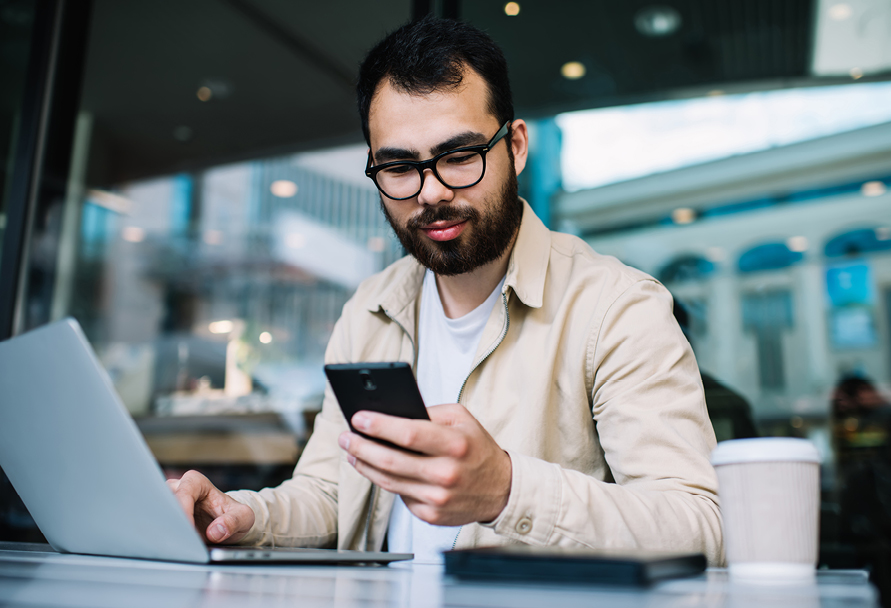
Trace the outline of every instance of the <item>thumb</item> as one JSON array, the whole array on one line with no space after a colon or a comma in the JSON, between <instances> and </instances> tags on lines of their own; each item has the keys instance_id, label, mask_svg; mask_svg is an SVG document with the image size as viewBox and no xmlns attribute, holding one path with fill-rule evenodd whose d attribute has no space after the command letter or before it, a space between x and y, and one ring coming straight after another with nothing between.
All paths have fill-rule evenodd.
<instances>
[{"instance_id":1,"label":"thumb","mask_svg":"<svg viewBox=\"0 0 891 608\"><path fill-rule=\"evenodd\" d=\"M243 538L255 524L255 515L251 508L230 498L226 510L209 524L205 532L206 537L211 543L237 542Z\"/></svg>"},{"instance_id":2,"label":"thumb","mask_svg":"<svg viewBox=\"0 0 891 608\"><path fill-rule=\"evenodd\" d=\"M231 514L224 514L211 522L206 531L206 536L211 542L220 543L232 536L233 532L238 531L238 523L235 517Z\"/></svg>"}]
</instances>

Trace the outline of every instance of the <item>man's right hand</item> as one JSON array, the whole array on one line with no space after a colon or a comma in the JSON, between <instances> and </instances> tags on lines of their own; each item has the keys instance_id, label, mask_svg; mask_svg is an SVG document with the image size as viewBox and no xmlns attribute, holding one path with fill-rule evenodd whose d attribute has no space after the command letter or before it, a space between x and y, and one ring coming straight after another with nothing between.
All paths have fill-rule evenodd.
<instances>
[{"instance_id":1,"label":"man's right hand","mask_svg":"<svg viewBox=\"0 0 891 608\"><path fill-rule=\"evenodd\" d=\"M198 532L202 534L209 543L236 543L243 538L254 524L255 517L251 508L235 500L215 487L206 476L196 471L192 470L187 472L179 479L169 479L167 482L181 506Z\"/></svg>"}]
</instances>

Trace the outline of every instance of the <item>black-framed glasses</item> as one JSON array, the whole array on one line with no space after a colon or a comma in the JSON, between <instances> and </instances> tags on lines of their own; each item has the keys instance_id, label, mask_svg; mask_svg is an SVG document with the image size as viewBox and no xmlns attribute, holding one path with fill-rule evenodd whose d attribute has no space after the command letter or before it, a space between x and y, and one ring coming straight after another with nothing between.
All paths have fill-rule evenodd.
<instances>
[{"instance_id":1,"label":"black-framed glasses","mask_svg":"<svg viewBox=\"0 0 891 608\"><path fill-rule=\"evenodd\" d=\"M472 187L481 181L485 173L486 165L486 153L508 133L510 121L506 121L488 143L481 145L468 146L446 151L424 161L396 161L372 166L372 155L370 150L365 172L382 194L393 200L405 200L417 196L423 188L426 169L430 169L438 180L449 189L462 189Z\"/></svg>"}]
</instances>

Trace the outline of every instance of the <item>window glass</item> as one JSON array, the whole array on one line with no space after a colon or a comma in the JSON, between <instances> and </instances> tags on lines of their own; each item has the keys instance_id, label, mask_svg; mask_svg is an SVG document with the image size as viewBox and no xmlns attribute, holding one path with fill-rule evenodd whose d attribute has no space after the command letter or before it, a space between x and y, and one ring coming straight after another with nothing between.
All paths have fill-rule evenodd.
<instances>
[{"instance_id":1,"label":"window glass","mask_svg":"<svg viewBox=\"0 0 891 608\"><path fill-rule=\"evenodd\" d=\"M571 191L585 189L736 155L794 143L891 121L891 83L881 82L827 87L789 89L733 95L717 95L705 98L666 101L568 113L558 116L558 122L565 135L562 159L564 189Z\"/></svg>"},{"instance_id":2,"label":"window glass","mask_svg":"<svg viewBox=\"0 0 891 608\"><path fill-rule=\"evenodd\" d=\"M331 4L277 2L94 1L84 80L75 128L69 194L48 216L57 217L58 237L38 225L32 237L23 319L24 330L70 315L77 319L163 468L172 476L198 467L223 489L258 488L289 478L321 403L325 383L322 365L325 348L341 308L360 282L403 254L379 210L378 190L364 175L365 155L353 89L357 65L368 46L409 17L411 2L351 3L349 16Z\"/></svg>"},{"instance_id":3,"label":"window glass","mask_svg":"<svg viewBox=\"0 0 891 608\"><path fill-rule=\"evenodd\" d=\"M2 253L3 236L6 226L6 214L9 204L12 171L16 158L16 145L20 122L25 81L36 1L30 0L16 0L0 3L0 88L0 253Z\"/></svg>"},{"instance_id":4,"label":"window glass","mask_svg":"<svg viewBox=\"0 0 891 608\"><path fill-rule=\"evenodd\" d=\"M692 345L702 372L708 408L718 440L764 435L802 437L814 442L822 455L821 563L831 567L880 567L891 513L881 498L891 491L886 474L891 448L891 170L891 120L887 82L762 94L754 124L751 100L709 98L609 109L585 115L601 129L614 128L615 137L587 138L584 149L564 147L564 176L589 162L593 173L609 168L591 160L635 147L643 152L618 162L626 173L599 174L599 187L560 193L555 201L557 224L586 238L596 251L614 256L659 278L674 295L676 316ZM557 117L566 143L586 132L571 116ZM697 131L721 139L722 153L703 156ZM769 137L755 146L742 127L764 123ZM788 113L788 99L807 100L800 114ZM629 137L619 137L623 125L630 128Z\"/></svg>"},{"instance_id":5,"label":"window glass","mask_svg":"<svg viewBox=\"0 0 891 608\"><path fill-rule=\"evenodd\" d=\"M0 259L2 255L13 171L17 160L16 149L21 119L26 73L29 56L36 2L32 0L14 0L0 3L0 155ZM33 522L2 470L0 470L0 540L33 540Z\"/></svg>"}]
</instances>

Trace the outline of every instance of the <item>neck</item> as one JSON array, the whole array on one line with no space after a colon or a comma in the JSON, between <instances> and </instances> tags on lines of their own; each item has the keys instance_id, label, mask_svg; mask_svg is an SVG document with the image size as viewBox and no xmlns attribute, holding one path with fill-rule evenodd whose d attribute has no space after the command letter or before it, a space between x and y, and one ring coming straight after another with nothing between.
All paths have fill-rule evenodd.
<instances>
[{"instance_id":1,"label":"neck","mask_svg":"<svg viewBox=\"0 0 891 608\"><path fill-rule=\"evenodd\" d=\"M499 258L470 272L452 276L436 275L437 287L444 311L447 317L452 319L462 317L475 309L486 300L504 276L507 270L510 257L516 238L516 233L511 243Z\"/></svg>"}]
</instances>

